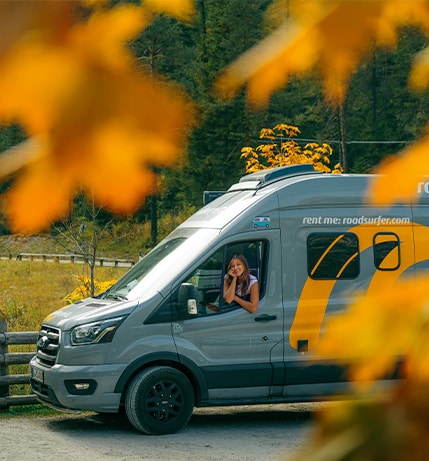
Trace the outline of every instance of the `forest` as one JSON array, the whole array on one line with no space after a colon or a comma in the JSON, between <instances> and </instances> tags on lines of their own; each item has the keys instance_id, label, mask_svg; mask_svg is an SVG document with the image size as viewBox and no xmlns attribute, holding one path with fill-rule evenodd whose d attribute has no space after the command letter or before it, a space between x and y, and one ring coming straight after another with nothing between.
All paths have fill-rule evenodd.
<instances>
[{"instance_id":1,"label":"forest","mask_svg":"<svg viewBox=\"0 0 429 461\"><path fill-rule=\"evenodd\" d=\"M409 91L407 80L414 55L426 45L425 38L418 29L408 27L401 30L398 46L394 49L374 48L359 66L350 83L344 103L335 105L327 102L323 97L320 77L316 74L292 79L286 88L273 94L267 107L262 110L254 110L246 104L244 92L232 100L224 102L215 96L213 86L221 70L271 31L272 23L268 24L264 19L270 0L231 0L224 2L217 0L196 0L197 15L189 25L161 14L130 46L139 64L145 71L167 80L173 86L178 85L196 105L198 123L191 131L186 157L177 162L174 168L156 168L159 183L157 197L147 199L133 217L139 222L146 222L155 216L161 218L171 213L186 215L187 211L201 207L203 190L224 190L245 173L245 162L240 156L242 147L259 145L259 130L284 123L299 127L300 135L294 140L304 144L310 141L329 144L333 148L332 163L340 162L346 173L367 173L385 156L395 153L420 137L424 131L427 117L428 92L417 94ZM0 131L0 153L23 140L23 133L18 125L3 125ZM9 233L7 222L1 218L0 232ZM11 181L1 184L3 192L10 187Z\"/></svg>"}]
</instances>

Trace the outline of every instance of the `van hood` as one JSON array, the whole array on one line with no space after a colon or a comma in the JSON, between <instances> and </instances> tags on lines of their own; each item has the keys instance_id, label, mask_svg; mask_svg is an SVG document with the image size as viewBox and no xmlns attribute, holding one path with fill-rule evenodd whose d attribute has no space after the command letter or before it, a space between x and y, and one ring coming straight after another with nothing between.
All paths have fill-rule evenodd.
<instances>
[{"instance_id":1,"label":"van hood","mask_svg":"<svg viewBox=\"0 0 429 461\"><path fill-rule=\"evenodd\" d=\"M119 301L111 299L106 299L88 298L65 307L50 314L44 319L43 324L48 324L64 331L69 330L78 325L131 314L130 313L140 304L135 301Z\"/></svg>"}]
</instances>

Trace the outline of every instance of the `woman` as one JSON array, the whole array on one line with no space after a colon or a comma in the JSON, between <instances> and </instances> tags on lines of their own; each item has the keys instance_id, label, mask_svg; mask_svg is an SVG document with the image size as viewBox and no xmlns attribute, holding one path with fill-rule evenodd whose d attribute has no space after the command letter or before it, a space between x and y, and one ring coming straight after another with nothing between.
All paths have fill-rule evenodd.
<instances>
[{"instance_id":1,"label":"woman","mask_svg":"<svg viewBox=\"0 0 429 461\"><path fill-rule=\"evenodd\" d=\"M256 312L258 308L259 298L259 286L257 278L250 274L248 263L243 255L234 255L228 264L224 282L223 298L228 303L235 302L248 311L252 313Z\"/></svg>"}]
</instances>

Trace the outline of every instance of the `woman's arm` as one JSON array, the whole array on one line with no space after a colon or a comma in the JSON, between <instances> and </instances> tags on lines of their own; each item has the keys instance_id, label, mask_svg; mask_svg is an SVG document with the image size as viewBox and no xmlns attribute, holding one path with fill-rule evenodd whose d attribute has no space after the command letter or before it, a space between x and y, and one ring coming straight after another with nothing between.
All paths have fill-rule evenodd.
<instances>
[{"instance_id":1,"label":"woman's arm","mask_svg":"<svg viewBox=\"0 0 429 461\"><path fill-rule=\"evenodd\" d=\"M232 280L230 284L227 277L226 279L225 277L224 282L223 297L226 302L231 304L234 300L236 288L237 279L233 276L231 276Z\"/></svg>"},{"instance_id":2,"label":"woman's arm","mask_svg":"<svg viewBox=\"0 0 429 461\"><path fill-rule=\"evenodd\" d=\"M252 313L256 313L258 309L259 299L259 286L258 282L254 282L256 283L253 283L250 289L250 301L247 301L243 299L236 295L234 296L233 301L234 301L249 312Z\"/></svg>"}]
</instances>

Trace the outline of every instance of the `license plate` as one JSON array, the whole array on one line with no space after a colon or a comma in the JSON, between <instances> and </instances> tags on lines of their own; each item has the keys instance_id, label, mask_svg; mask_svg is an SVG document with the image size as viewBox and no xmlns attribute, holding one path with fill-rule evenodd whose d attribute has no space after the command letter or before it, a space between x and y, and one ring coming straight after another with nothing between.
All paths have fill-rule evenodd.
<instances>
[{"instance_id":1,"label":"license plate","mask_svg":"<svg viewBox=\"0 0 429 461\"><path fill-rule=\"evenodd\" d=\"M44 374L43 370L39 369L40 368L31 367L31 375L34 380L43 383L44 381Z\"/></svg>"}]
</instances>

